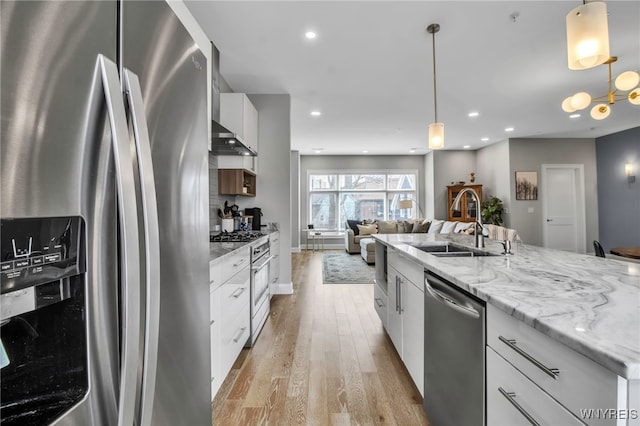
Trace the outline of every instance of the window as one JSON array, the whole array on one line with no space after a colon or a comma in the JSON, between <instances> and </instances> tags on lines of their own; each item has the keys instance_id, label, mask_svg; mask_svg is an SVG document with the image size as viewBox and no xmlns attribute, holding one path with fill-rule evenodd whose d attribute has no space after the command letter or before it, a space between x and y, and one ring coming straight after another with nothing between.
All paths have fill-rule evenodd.
<instances>
[{"instance_id":1,"label":"window","mask_svg":"<svg viewBox=\"0 0 640 426\"><path fill-rule=\"evenodd\" d=\"M308 204L309 208L309 222L317 229L339 230L347 219L356 220L396 220L416 217L417 205L416 189L417 175L415 171L408 173L403 171L381 172L368 172L346 171L339 173L309 172L308 176L309 190ZM398 202L404 199L414 199L413 207L409 209L399 209Z\"/></svg>"}]
</instances>

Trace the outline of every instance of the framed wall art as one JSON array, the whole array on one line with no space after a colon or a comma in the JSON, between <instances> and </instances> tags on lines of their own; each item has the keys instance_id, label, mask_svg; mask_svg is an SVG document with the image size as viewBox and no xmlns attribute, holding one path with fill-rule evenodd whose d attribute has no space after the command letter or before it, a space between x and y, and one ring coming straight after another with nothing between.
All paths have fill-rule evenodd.
<instances>
[{"instance_id":1,"label":"framed wall art","mask_svg":"<svg viewBox=\"0 0 640 426\"><path fill-rule=\"evenodd\" d=\"M516 200L538 200L538 179L536 171L515 171L516 187Z\"/></svg>"}]
</instances>

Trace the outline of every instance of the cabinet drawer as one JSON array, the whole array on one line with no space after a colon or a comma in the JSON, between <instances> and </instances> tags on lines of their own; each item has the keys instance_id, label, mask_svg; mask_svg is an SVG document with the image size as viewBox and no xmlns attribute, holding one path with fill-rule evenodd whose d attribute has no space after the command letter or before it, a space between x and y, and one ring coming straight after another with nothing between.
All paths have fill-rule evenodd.
<instances>
[{"instance_id":1,"label":"cabinet drawer","mask_svg":"<svg viewBox=\"0 0 640 426\"><path fill-rule=\"evenodd\" d=\"M547 336L509 315L488 304L487 309L487 344L510 363L568 409L579 418L582 409L617 409L618 376L559 342ZM615 420L605 419L585 420L588 425L615 424Z\"/></svg>"},{"instance_id":2,"label":"cabinet drawer","mask_svg":"<svg viewBox=\"0 0 640 426\"><path fill-rule=\"evenodd\" d=\"M388 297L386 293L382 289L379 285L375 284L374 287L374 307L381 321L384 328L387 329L387 311Z\"/></svg>"},{"instance_id":3,"label":"cabinet drawer","mask_svg":"<svg viewBox=\"0 0 640 426\"><path fill-rule=\"evenodd\" d=\"M212 401L222 381L220 375L220 344L219 346L220 329L219 322L213 322L210 326L210 339L211 361L211 383L212 387L211 392Z\"/></svg>"},{"instance_id":4,"label":"cabinet drawer","mask_svg":"<svg viewBox=\"0 0 640 426\"><path fill-rule=\"evenodd\" d=\"M250 335L250 308L248 303L239 313L236 317L229 320L228 322L224 319L222 320L221 327L220 352L220 363L221 379L224 380Z\"/></svg>"},{"instance_id":5,"label":"cabinet drawer","mask_svg":"<svg viewBox=\"0 0 640 426\"><path fill-rule=\"evenodd\" d=\"M420 265L404 257L396 250L392 249L388 249L387 256L388 265L393 267L419 288L420 291L424 292L424 268Z\"/></svg>"},{"instance_id":6,"label":"cabinet drawer","mask_svg":"<svg viewBox=\"0 0 640 426\"><path fill-rule=\"evenodd\" d=\"M244 306L249 304L250 298L250 268L244 268L221 286L218 291L219 295L219 306L221 318L232 318L238 315L238 314Z\"/></svg>"},{"instance_id":7,"label":"cabinet drawer","mask_svg":"<svg viewBox=\"0 0 640 426\"><path fill-rule=\"evenodd\" d=\"M210 284L216 287L222 284L246 266L250 265L250 246L248 245L237 250L222 258L210 262Z\"/></svg>"},{"instance_id":8,"label":"cabinet drawer","mask_svg":"<svg viewBox=\"0 0 640 426\"><path fill-rule=\"evenodd\" d=\"M585 425L581 421L538 387L507 362L488 346L486 350L487 374L487 426L529 426L533 423L526 418L529 416L540 425Z\"/></svg>"}]
</instances>

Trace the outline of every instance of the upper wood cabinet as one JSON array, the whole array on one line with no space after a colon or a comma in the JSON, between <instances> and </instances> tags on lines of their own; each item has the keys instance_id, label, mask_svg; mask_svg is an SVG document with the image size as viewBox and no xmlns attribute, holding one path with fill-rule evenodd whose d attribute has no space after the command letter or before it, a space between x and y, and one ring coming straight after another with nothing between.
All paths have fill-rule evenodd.
<instances>
[{"instance_id":1,"label":"upper wood cabinet","mask_svg":"<svg viewBox=\"0 0 640 426\"><path fill-rule=\"evenodd\" d=\"M243 169L218 169L218 192L222 195L231 195L256 196L256 174L251 171Z\"/></svg>"},{"instance_id":2,"label":"upper wood cabinet","mask_svg":"<svg viewBox=\"0 0 640 426\"><path fill-rule=\"evenodd\" d=\"M473 222L476 218L476 209L481 207L476 205L474 198L469 193L465 193L461 201L460 210L450 210L453 202L460 191L465 188L473 188L480 198L479 205L482 201L482 185L453 185L447 186L448 200L447 209L448 221Z\"/></svg>"},{"instance_id":3,"label":"upper wood cabinet","mask_svg":"<svg viewBox=\"0 0 640 426\"><path fill-rule=\"evenodd\" d=\"M220 124L239 135L249 147L258 153L258 113L256 109L245 94L241 93L220 93Z\"/></svg>"}]
</instances>

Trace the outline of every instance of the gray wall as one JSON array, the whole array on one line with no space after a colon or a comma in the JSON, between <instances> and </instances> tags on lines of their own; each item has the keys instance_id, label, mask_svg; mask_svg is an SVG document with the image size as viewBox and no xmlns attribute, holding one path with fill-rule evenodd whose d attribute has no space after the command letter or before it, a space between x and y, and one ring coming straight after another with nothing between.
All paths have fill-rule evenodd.
<instances>
[{"instance_id":1,"label":"gray wall","mask_svg":"<svg viewBox=\"0 0 640 426\"><path fill-rule=\"evenodd\" d=\"M261 223L274 222L279 223L280 235L280 284L284 286L291 286L291 208L290 185L290 152L291 148L290 133L290 96L286 94L263 94L259 95L247 95L258 112L259 119L258 132L258 167L256 197L236 196L236 202L241 209L256 207L262 208L263 215Z\"/></svg>"},{"instance_id":2,"label":"gray wall","mask_svg":"<svg viewBox=\"0 0 640 426\"><path fill-rule=\"evenodd\" d=\"M475 151L452 151L434 151L433 177L434 208L434 217L438 219L446 220L447 216L447 185L451 185L454 182L463 181L469 184L470 173L475 171ZM476 179L475 184L479 184L483 183Z\"/></svg>"},{"instance_id":3,"label":"gray wall","mask_svg":"<svg viewBox=\"0 0 640 426\"><path fill-rule=\"evenodd\" d=\"M597 172L598 178L599 234L599 240L607 253L612 247L629 246L640 246L640 126L628 130L596 139ZM635 183L628 183L627 177L624 173L624 165L627 161L632 163L636 177Z\"/></svg>"},{"instance_id":4,"label":"gray wall","mask_svg":"<svg viewBox=\"0 0 640 426\"><path fill-rule=\"evenodd\" d=\"M308 197L307 171L312 170L395 170L412 169L418 171L417 194L422 212L426 211L423 196L425 192L424 186L425 166L424 156L419 155L411 156L354 156L300 155L300 171L299 175L300 195L300 225L305 228L308 221L308 207L307 203ZM302 242L306 244L306 232L300 232ZM332 243L339 244L339 242L332 241Z\"/></svg>"},{"instance_id":5,"label":"gray wall","mask_svg":"<svg viewBox=\"0 0 640 426\"><path fill-rule=\"evenodd\" d=\"M491 195L501 199L505 208L505 213L503 213L503 225L510 228L510 207L512 203L510 182L511 180L511 172L509 166L509 142L506 140L482 148L476 151L476 182L483 185L483 200L488 199Z\"/></svg>"},{"instance_id":6,"label":"gray wall","mask_svg":"<svg viewBox=\"0 0 640 426\"><path fill-rule=\"evenodd\" d=\"M510 215L510 227L515 228L525 244L543 246L543 227L542 194L539 194L538 200L515 200L515 171L537 171L539 188L541 188L541 164L584 164L586 219L586 242L598 239L598 202L595 139L509 139L510 168L511 172L509 177L511 198ZM528 208L533 208L533 213L528 212ZM587 246L587 252L591 248Z\"/></svg>"},{"instance_id":7,"label":"gray wall","mask_svg":"<svg viewBox=\"0 0 640 426\"><path fill-rule=\"evenodd\" d=\"M425 163L425 187L423 192L425 193L425 214L426 218L435 218L435 194L433 190L434 186L434 152L436 151L431 151L425 155L424 159Z\"/></svg>"}]
</instances>

